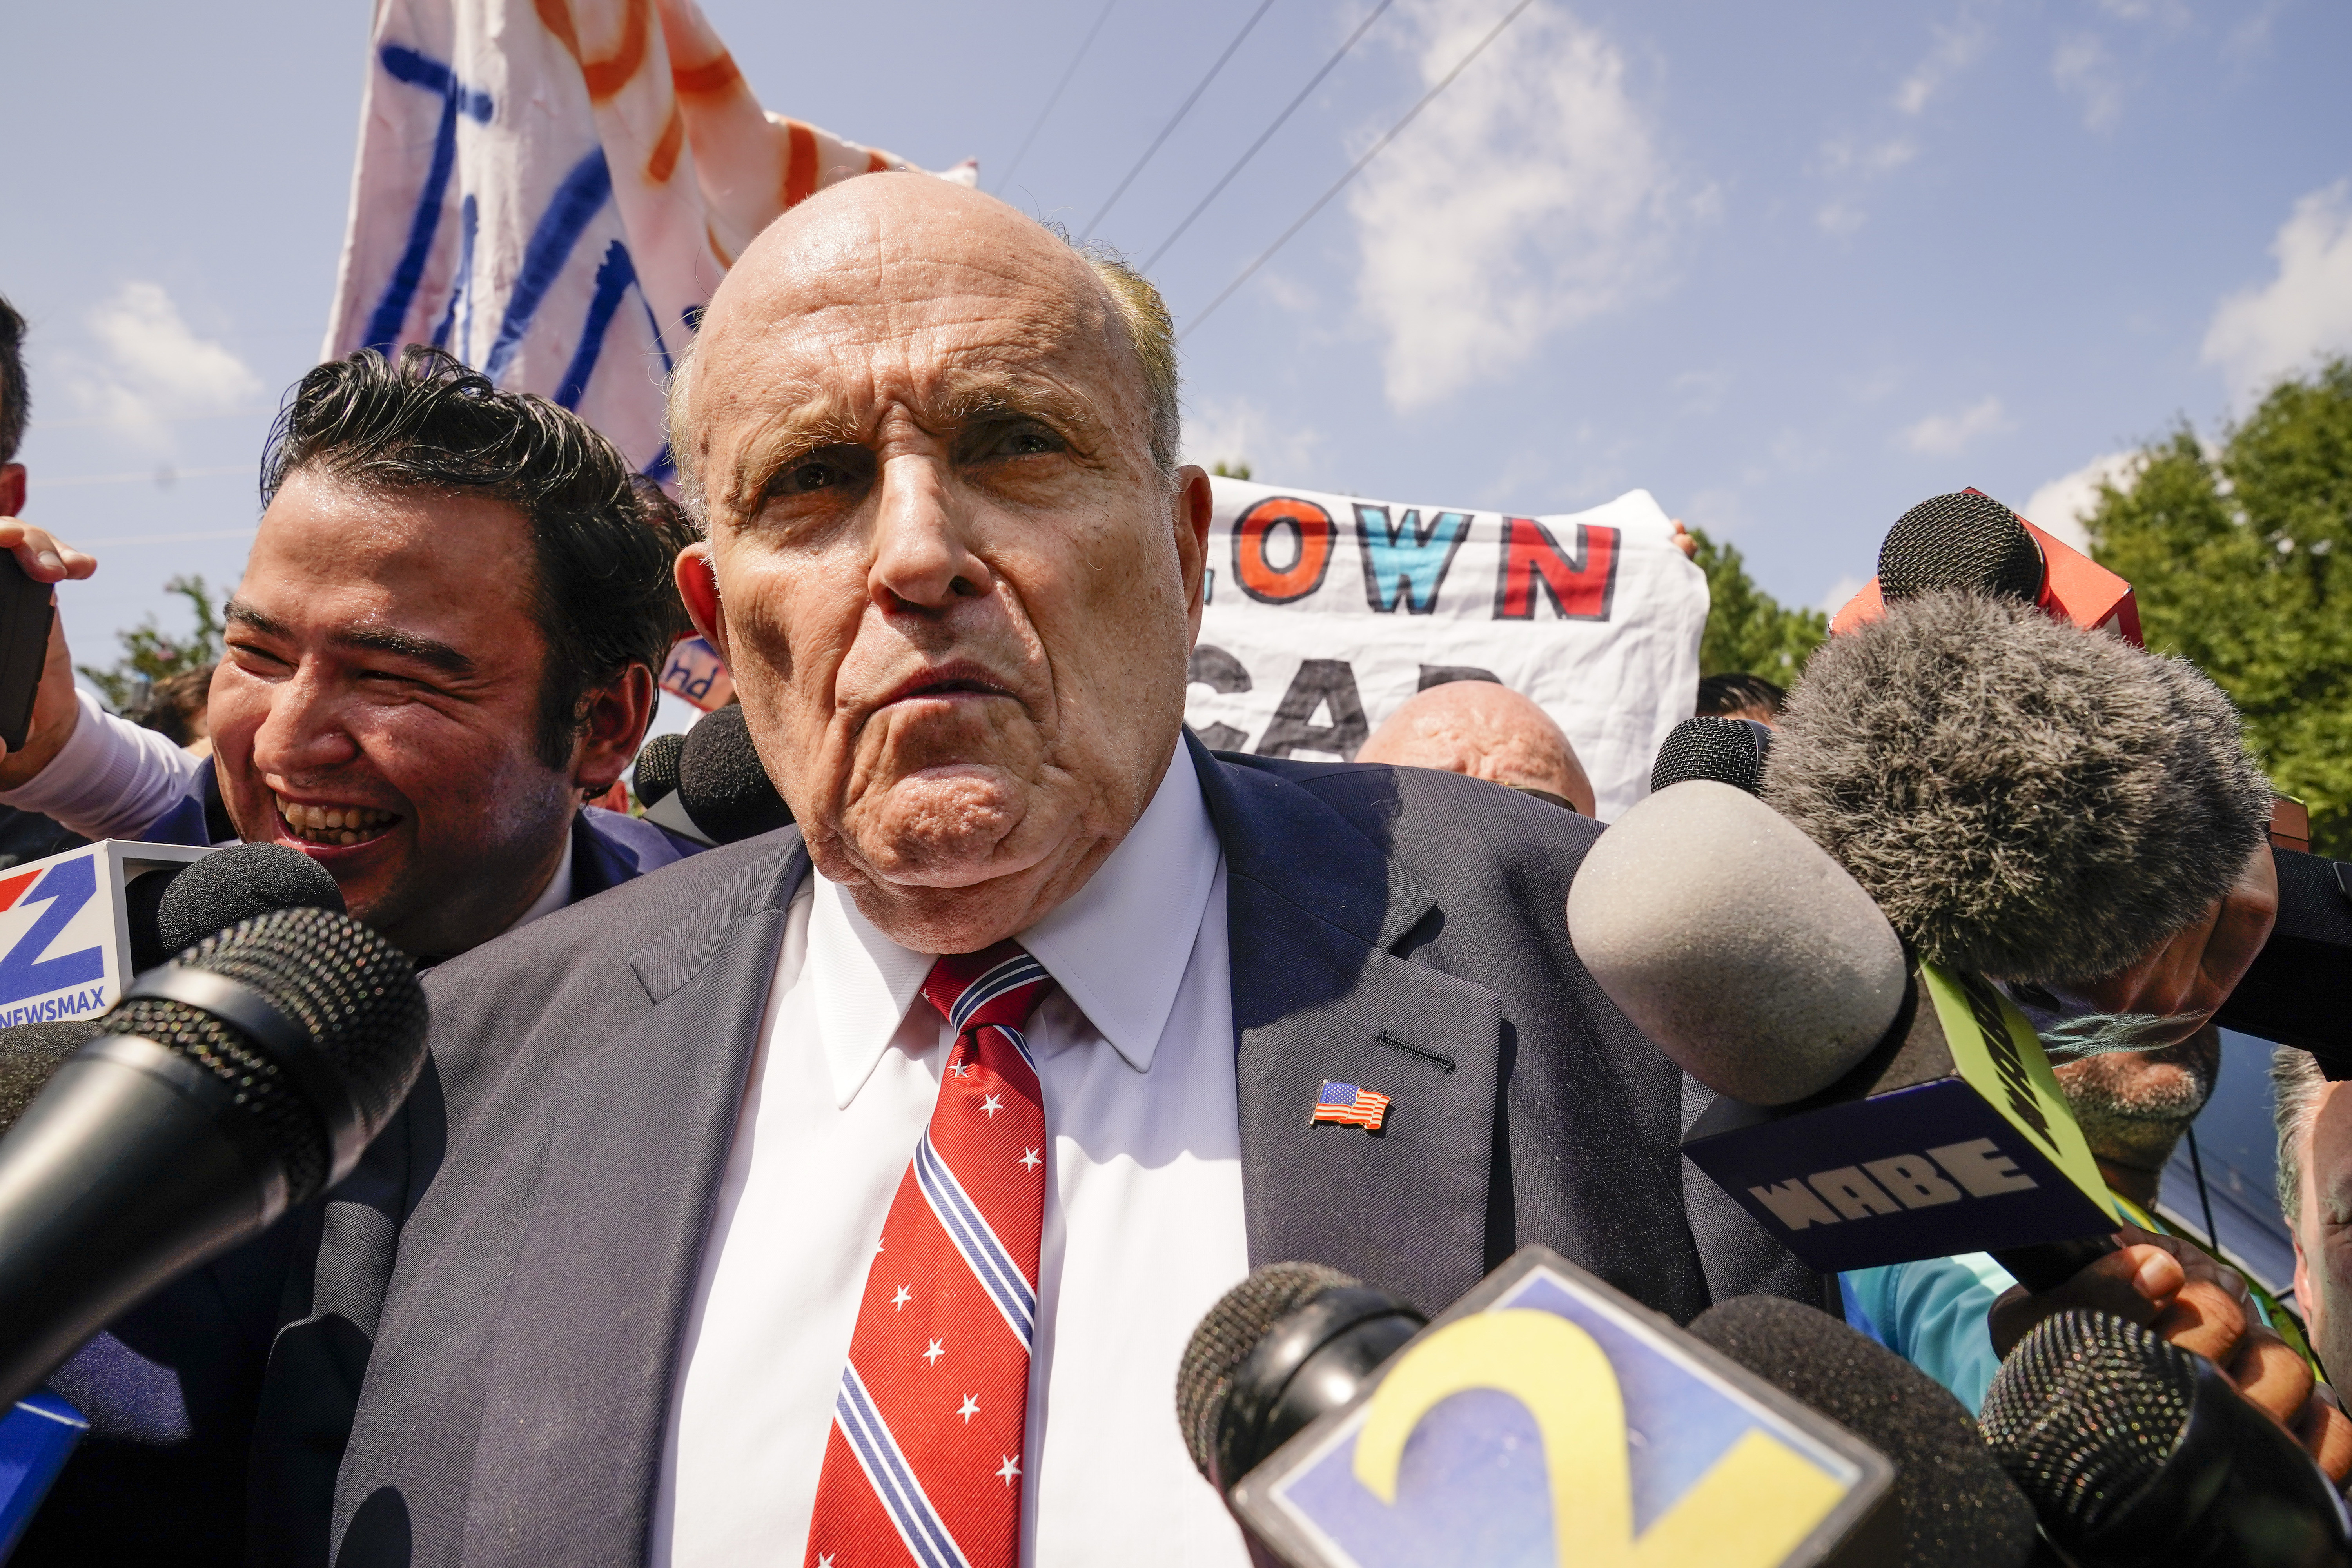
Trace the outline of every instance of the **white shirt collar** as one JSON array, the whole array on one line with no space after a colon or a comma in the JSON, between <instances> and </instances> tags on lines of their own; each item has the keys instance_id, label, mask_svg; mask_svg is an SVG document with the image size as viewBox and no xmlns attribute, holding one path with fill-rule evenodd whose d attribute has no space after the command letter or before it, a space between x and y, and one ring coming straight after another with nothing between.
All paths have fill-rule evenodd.
<instances>
[{"instance_id":1,"label":"white shirt collar","mask_svg":"<svg viewBox=\"0 0 2352 1568\"><path fill-rule=\"evenodd\" d=\"M518 930L550 913L568 906L572 900L573 879L573 836L567 824L561 859L547 885L533 902L507 931Z\"/></svg>"},{"instance_id":2,"label":"white shirt collar","mask_svg":"<svg viewBox=\"0 0 2352 1568\"><path fill-rule=\"evenodd\" d=\"M1083 888L1016 939L1052 973L1061 989L1135 1071L1148 1072L1187 965L1222 856L1187 747L1180 745L1152 799L1134 827ZM935 959L898 945L866 921L845 888L815 876L803 972L813 987L817 1020L838 1107L852 1102L898 1030Z\"/></svg>"}]
</instances>

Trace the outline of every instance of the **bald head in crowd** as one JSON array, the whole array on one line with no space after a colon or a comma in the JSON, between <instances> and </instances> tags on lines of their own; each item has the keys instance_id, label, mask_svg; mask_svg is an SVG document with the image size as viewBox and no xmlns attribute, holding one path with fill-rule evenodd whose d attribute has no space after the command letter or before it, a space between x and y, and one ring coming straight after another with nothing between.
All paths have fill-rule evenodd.
<instances>
[{"instance_id":1,"label":"bald head in crowd","mask_svg":"<svg viewBox=\"0 0 2352 1568\"><path fill-rule=\"evenodd\" d=\"M1357 762L1423 767L1455 773L1524 790L1538 791L1561 799L1587 816L1595 815L1595 795L1570 743L1561 729L1531 700L1496 682L1457 679L1419 692L1385 721L1355 756Z\"/></svg>"}]
</instances>

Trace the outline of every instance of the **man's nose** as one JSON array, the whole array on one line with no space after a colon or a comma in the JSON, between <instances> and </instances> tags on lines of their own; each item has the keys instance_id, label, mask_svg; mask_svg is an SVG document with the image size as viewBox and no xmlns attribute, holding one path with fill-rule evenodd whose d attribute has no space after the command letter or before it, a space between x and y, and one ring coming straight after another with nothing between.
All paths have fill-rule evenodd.
<instances>
[{"instance_id":1,"label":"man's nose","mask_svg":"<svg viewBox=\"0 0 2352 1568\"><path fill-rule=\"evenodd\" d=\"M986 595L992 588L992 574L967 542L968 519L941 458L929 454L894 455L882 464L874 563L869 575L869 589L877 605L887 613L943 610L960 599Z\"/></svg>"},{"instance_id":2,"label":"man's nose","mask_svg":"<svg viewBox=\"0 0 2352 1568\"><path fill-rule=\"evenodd\" d=\"M341 696L331 684L308 669L271 687L268 712L254 736L253 761L257 773L288 781L299 781L349 763L361 750L344 722Z\"/></svg>"}]
</instances>

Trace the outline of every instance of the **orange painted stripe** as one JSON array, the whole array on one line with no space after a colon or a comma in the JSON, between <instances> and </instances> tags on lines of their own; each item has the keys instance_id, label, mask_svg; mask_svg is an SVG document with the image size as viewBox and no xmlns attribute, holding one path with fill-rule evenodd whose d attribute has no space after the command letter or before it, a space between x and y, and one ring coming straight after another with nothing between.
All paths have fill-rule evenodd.
<instances>
[{"instance_id":1,"label":"orange painted stripe","mask_svg":"<svg viewBox=\"0 0 2352 1568\"><path fill-rule=\"evenodd\" d=\"M681 95L698 96L721 93L730 89L741 79L740 69L730 54L723 50L715 58L699 65L689 67L673 67L672 77L674 90Z\"/></svg>"},{"instance_id":2,"label":"orange painted stripe","mask_svg":"<svg viewBox=\"0 0 2352 1568\"><path fill-rule=\"evenodd\" d=\"M543 25L575 60L579 58L580 49L568 0L535 0L535 9Z\"/></svg>"},{"instance_id":3,"label":"orange painted stripe","mask_svg":"<svg viewBox=\"0 0 2352 1568\"><path fill-rule=\"evenodd\" d=\"M787 120L786 124L789 151L783 194L783 205L787 209L804 200L815 191L818 175L818 150L814 131L803 122Z\"/></svg>"},{"instance_id":4,"label":"orange painted stripe","mask_svg":"<svg viewBox=\"0 0 2352 1568\"><path fill-rule=\"evenodd\" d=\"M731 268L734 258L729 255L719 241L713 227L706 221L706 237L709 249L722 268Z\"/></svg>"},{"instance_id":5,"label":"orange painted stripe","mask_svg":"<svg viewBox=\"0 0 2352 1568\"><path fill-rule=\"evenodd\" d=\"M649 183L658 185L667 181L677 166L684 140L684 125L681 108L674 101L667 122L646 165L646 175Z\"/></svg>"},{"instance_id":6,"label":"orange painted stripe","mask_svg":"<svg viewBox=\"0 0 2352 1568\"><path fill-rule=\"evenodd\" d=\"M625 9L623 38L615 53L600 60L582 59L582 71L593 102L602 102L618 94L646 62L650 25L649 0L628 0Z\"/></svg>"},{"instance_id":7,"label":"orange painted stripe","mask_svg":"<svg viewBox=\"0 0 2352 1568\"><path fill-rule=\"evenodd\" d=\"M867 169L868 173L887 172L891 165L880 152L869 151Z\"/></svg>"}]
</instances>

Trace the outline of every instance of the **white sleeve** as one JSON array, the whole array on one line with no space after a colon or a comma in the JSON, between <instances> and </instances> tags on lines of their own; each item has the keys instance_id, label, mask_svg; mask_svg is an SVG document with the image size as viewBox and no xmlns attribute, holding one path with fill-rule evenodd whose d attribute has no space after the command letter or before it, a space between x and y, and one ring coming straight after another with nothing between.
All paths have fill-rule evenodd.
<instances>
[{"instance_id":1,"label":"white sleeve","mask_svg":"<svg viewBox=\"0 0 2352 1568\"><path fill-rule=\"evenodd\" d=\"M73 733L53 760L32 780L14 791L0 792L0 805L47 816L89 838L134 838L178 803L199 793L202 761L164 737L107 712L88 691L76 691L82 710Z\"/></svg>"}]
</instances>

